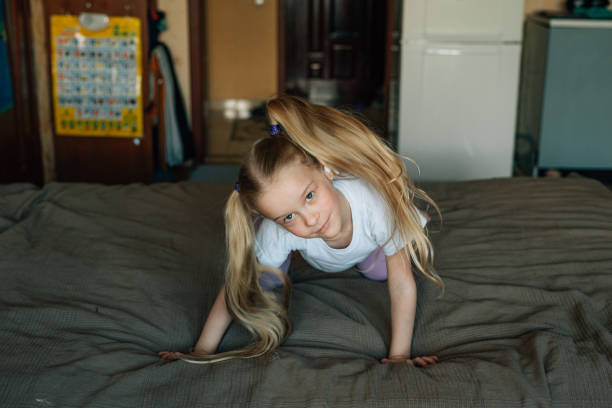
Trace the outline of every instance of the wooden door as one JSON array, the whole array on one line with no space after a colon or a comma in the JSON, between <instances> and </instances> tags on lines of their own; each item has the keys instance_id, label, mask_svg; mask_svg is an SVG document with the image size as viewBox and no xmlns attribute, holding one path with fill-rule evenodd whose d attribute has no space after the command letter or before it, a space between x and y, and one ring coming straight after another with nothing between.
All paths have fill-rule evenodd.
<instances>
[{"instance_id":1,"label":"wooden door","mask_svg":"<svg viewBox=\"0 0 612 408\"><path fill-rule=\"evenodd\" d=\"M349 105L358 109L371 104L377 97L384 101L386 1L376 0L286 0L281 3L281 17L284 33L284 69L280 69L284 79L280 87L281 92L299 95L307 98L310 102L331 105Z\"/></svg>"}]
</instances>

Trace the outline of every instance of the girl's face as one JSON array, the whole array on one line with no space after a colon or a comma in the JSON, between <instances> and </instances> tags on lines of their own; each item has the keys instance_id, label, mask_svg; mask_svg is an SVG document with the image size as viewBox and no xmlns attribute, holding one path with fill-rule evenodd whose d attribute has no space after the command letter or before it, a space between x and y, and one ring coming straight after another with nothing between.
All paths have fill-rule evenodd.
<instances>
[{"instance_id":1,"label":"girl's face","mask_svg":"<svg viewBox=\"0 0 612 408\"><path fill-rule=\"evenodd\" d=\"M340 191L332 186L333 173L324 171L318 166L308 166L300 160L295 160L278 171L266 185L257 198L256 205L259 212L266 217L276 222L295 235L304 238L322 238L331 246L337 247L342 244L349 230L352 234L352 222L349 204ZM350 244L350 233L348 236Z\"/></svg>"}]
</instances>

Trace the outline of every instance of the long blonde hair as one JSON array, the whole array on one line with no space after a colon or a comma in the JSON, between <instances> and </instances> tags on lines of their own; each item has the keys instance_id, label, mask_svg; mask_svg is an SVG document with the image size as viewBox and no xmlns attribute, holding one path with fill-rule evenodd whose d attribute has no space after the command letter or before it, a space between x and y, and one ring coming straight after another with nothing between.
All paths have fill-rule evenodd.
<instances>
[{"instance_id":1,"label":"long blonde hair","mask_svg":"<svg viewBox=\"0 0 612 408\"><path fill-rule=\"evenodd\" d=\"M360 121L349 115L331 107L310 104L300 98L289 96L284 96L269 101L267 106L269 118L272 124L281 124L289 138L305 152L336 173L347 173L363 179L375 188L384 199L393 217L394 225L392 237L398 229L405 241L414 243L405 247L418 270L435 283L442 286L442 281L433 268L433 248L419 221L418 210L414 204L416 198L430 205L439 213L437 205L424 191L416 187L407 170L402 157L386 145L384 141Z\"/></svg>"},{"instance_id":2,"label":"long blonde hair","mask_svg":"<svg viewBox=\"0 0 612 408\"><path fill-rule=\"evenodd\" d=\"M226 300L229 312L253 334L253 344L238 350L197 358L185 357L186 362L209 363L234 358L256 357L273 350L282 343L291 330L288 308L291 286L289 278L277 268L262 265L257 262L254 249L255 231L252 217L256 214L256 199L266 182L282 168L297 159L310 166L328 166L333 172L357 176L372 185L383 197L394 218L393 232L388 240L399 230L405 242L413 242L404 248L416 267L429 279L442 286L442 280L433 269L433 248L419 221L418 211L412 201L417 198L429 203L439 212L438 207L424 191L416 188L407 171L401 156L396 153L365 125L351 116L333 108L311 104L298 97L282 96L268 101L267 108L270 124L281 125L284 130L283 134L258 140L252 147L239 170L238 181L239 191L232 192L227 203L225 213L227 259L226 276ZM281 280L283 287L282 300L275 292L263 290L259 280L264 271L272 273Z\"/></svg>"}]
</instances>

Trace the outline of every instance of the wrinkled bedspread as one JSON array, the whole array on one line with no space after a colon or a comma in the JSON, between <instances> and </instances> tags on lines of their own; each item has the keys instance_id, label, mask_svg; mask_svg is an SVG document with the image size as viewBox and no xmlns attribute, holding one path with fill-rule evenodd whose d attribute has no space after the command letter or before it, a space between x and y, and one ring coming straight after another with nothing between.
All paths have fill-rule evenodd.
<instances>
[{"instance_id":1,"label":"wrinkled bedspread","mask_svg":"<svg viewBox=\"0 0 612 408\"><path fill-rule=\"evenodd\" d=\"M389 301L385 283L365 280L355 270L325 275L298 261L289 272L295 285L290 306L295 328L284 345L267 356L206 366L158 360L159 350L187 350L195 342L222 281L225 255L222 209L232 185L195 183L113 186L52 183L41 189L27 184L0 185L0 407L306 407L344 407L361 406L408 407L500 406L515 407L612 407L612 193L601 184L585 178L551 179L519 178L440 184L424 186L442 209L443 224L433 212L429 232L435 248L435 266L447 285L444 294L427 280L417 276L419 295L412 353L439 355L440 363L426 368L380 364L390 341ZM219 347L224 351L246 344L250 339L245 329L233 323Z\"/></svg>"}]
</instances>

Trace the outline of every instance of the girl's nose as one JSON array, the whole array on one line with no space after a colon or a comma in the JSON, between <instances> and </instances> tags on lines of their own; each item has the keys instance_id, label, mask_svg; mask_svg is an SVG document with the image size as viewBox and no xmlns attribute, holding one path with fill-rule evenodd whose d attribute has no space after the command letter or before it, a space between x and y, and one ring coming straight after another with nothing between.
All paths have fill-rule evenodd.
<instances>
[{"instance_id":1,"label":"girl's nose","mask_svg":"<svg viewBox=\"0 0 612 408\"><path fill-rule=\"evenodd\" d=\"M304 216L305 222L307 226L313 226L317 224L319 216L318 212L314 211L311 211L304 214Z\"/></svg>"}]
</instances>

